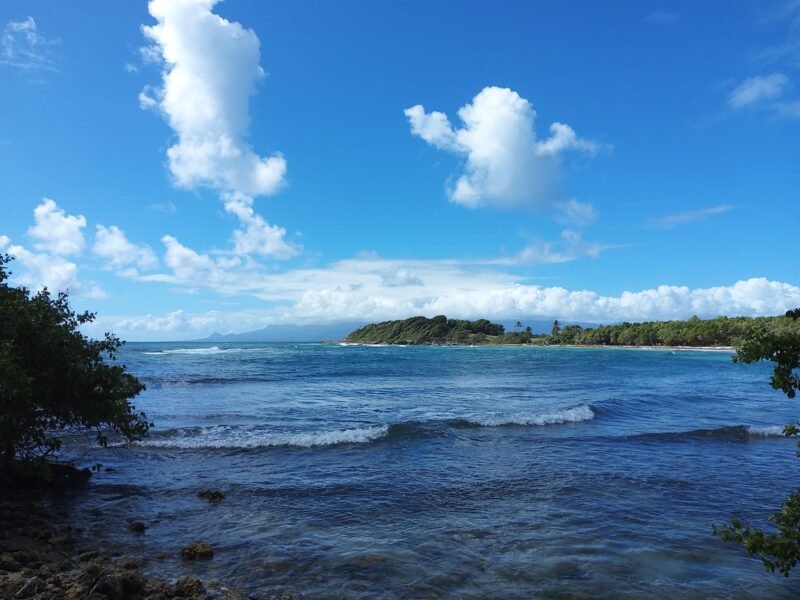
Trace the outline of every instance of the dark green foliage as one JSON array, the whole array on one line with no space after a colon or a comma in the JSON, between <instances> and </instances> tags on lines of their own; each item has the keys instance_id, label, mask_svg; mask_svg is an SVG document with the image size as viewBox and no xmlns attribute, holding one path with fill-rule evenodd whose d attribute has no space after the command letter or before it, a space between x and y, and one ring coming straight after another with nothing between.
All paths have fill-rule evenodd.
<instances>
[{"instance_id":1,"label":"dark green foliage","mask_svg":"<svg viewBox=\"0 0 800 600\"><path fill-rule=\"evenodd\" d=\"M560 324L558 320L554 320L551 332L551 336L555 338L559 336L561 329L561 328Z\"/></svg>"},{"instance_id":2,"label":"dark green foliage","mask_svg":"<svg viewBox=\"0 0 800 600\"><path fill-rule=\"evenodd\" d=\"M650 346L685 346L689 347L712 346L735 346L751 331L777 318L719 317L703 321L696 316L686 321L659 321L639 323L624 323L616 325L586 328L576 325L559 326L558 321L554 322L552 339L551 343L571 345Z\"/></svg>"},{"instance_id":3,"label":"dark green foliage","mask_svg":"<svg viewBox=\"0 0 800 600\"><path fill-rule=\"evenodd\" d=\"M491 343L493 339L504 334L504 326L482 319L474 321L449 319L442 314L431 319L420 316L402 320L389 321L367 325L348 334L347 340L352 342L367 343L410 344L468 344Z\"/></svg>"},{"instance_id":4,"label":"dark green foliage","mask_svg":"<svg viewBox=\"0 0 800 600\"><path fill-rule=\"evenodd\" d=\"M800 367L800 308L787 312L786 316L765 320L759 320L742 341L734 358L735 362L750 363L766 360L773 361L774 367L771 382L772 387L782 391L790 398L794 398L798 389L798 371ZM714 533L724 540L741 544L749 554L758 556L771 573L777 569L786 577L800 558L800 490L790 493L788 498L782 502L780 510L770 518L777 528L777 532L767 533L760 529L747 526L737 519L718 528L714 526ZM797 436L800 430L796 424L788 424L783 433L788 436Z\"/></svg>"},{"instance_id":5,"label":"dark green foliage","mask_svg":"<svg viewBox=\"0 0 800 600\"><path fill-rule=\"evenodd\" d=\"M19 458L30 459L41 458L57 451L60 446L59 435L66 429L94 429L100 445L107 445L107 433L115 432L130 440L139 439L146 435L150 426L143 413L136 413L129 401L145 387L122 366L104 363L105 358L113 359L122 342L110 333L102 340L90 340L79 331L79 327L94 320L92 312L76 313L70 308L67 294L59 293L55 298L45 289L33 295L29 290L7 285L8 272L6 266L11 259L8 255L0 255L0 453L7 465Z\"/></svg>"}]
</instances>

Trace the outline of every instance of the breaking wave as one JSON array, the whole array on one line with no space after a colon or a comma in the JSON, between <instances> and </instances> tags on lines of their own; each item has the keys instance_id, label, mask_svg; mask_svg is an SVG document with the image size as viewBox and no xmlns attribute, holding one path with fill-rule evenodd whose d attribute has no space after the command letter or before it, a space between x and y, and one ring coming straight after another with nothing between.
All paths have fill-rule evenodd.
<instances>
[{"instance_id":1,"label":"breaking wave","mask_svg":"<svg viewBox=\"0 0 800 600\"><path fill-rule=\"evenodd\" d=\"M325 431L293 432L278 432L268 430L265 426L243 425L218 425L206 427L187 427L151 433L151 437L136 444L143 447L173 449L249 449L275 447L294 447L305 448L369 443L384 439L421 439L445 436L449 429L492 427L513 425L530 426L541 426L580 422L592 419L595 415L589 406L581 405L573 408L547 413L520 413L503 416L495 416L460 418L427 422L408 422L345 428Z\"/></svg>"},{"instance_id":2,"label":"breaking wave","mask_svg":"<svg viewBox=\"0 0 800 600\"><path fill-rule=\"evenodd\" d=\"M648 433L631 436L631 439L635 439L659 441L676 441L708 439L732 442L746 442L755 437L783 437L784 426L761 426L740 425L736 426L727 426L683 431Z\"/></svg>"},{"instance_id":3,"label":"breaking wave","mask_svg":"<svg viewBox=\"0 0 800 600\"><path fill-rule=\"evenodd\" d=\"M141 352L142 354L159 356L160 355L180 354L195 355L207 355L231 353L244 351L246 349L240 348L227 348L223 349L217 346L211 346L213 347L193 348L180 348Z\"/></svg>"},{"instance_id":4,"label":"breaking wave","mask_svg":"<svg viewBox=\"0 0 800 600\"><path fill-rule=\"evenodd\" d=\"M389 430L388 425L384 425L335 430L293 433L269 432L261 428L222 425L212 427L179 429L171 430L142 441L138 445L147 447L177 449L199 449L203 448L222 449L246 449L272 447L295 447L308 448L312 447L367 443L387 435Z\"/></svg>"},{"instance_id":5,"label":"breaking wave","mask_svg":"<svg viewBox=\"0 0 800 600\"><path fill-rule=\"evenodd\" d=\"M468 422L481 426L493 427L513 425L532 426L542 426L558 424L575 423L591 420L595 415L591 407L584 405L557 411L544 413L514 413L516 414L467 418Z\"/></svg>"}]
</instances>

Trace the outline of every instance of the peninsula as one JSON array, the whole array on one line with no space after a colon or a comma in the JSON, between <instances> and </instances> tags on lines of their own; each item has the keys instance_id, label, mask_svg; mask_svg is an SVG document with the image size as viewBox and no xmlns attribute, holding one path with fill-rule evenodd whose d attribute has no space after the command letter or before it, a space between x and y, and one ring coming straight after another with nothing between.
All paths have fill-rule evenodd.
<instances>
[{"instance_id":1,"label":"peninsula","mask_svg":"<svg viewBox=\"0 0 800 600\"><path fill-rule=\"evenodd\" d=\"M418 316L403 320L388 321L366 325L351 332L343 341L349 343L417 345L544 345L597 346L732 347L748 332L771 325L773 321L787 317L718 317L711 319L691 318L687 320L657 321L585 327L578 325L562 325L555 320L550 334L535 333L518 321L513 331L507 332L503 325L483 319L473 321L447 318L444 314L430 318Z\"/></svg>"}]
</instances>

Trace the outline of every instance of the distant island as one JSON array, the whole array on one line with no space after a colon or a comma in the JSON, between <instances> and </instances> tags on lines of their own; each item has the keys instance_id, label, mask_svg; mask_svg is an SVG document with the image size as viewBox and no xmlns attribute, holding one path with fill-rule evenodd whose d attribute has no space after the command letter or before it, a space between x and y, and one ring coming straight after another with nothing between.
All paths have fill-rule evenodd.
<instances>
[{"instance_id":1,"label":"distant island","mask_svg":"<svg viewBox=\"0 0 800 600\"><path fill-rule=\"evenodd\" d=\"M430 318L419 316L403 320L386 321L367 325L354 330L343 341L348 343L413 345L572 345L583 346L734 347L744 335L755 328L766 326L770 321L784 317L717 317L713 319L702 319L695 317L685 320L641 322L592 327L577 325L562 325L555 320L550 334L535 333L518 321L512 331L507 331L503 325L483 319L473 321L447 318L444 314Z\"/></svg>"}]
</instances>

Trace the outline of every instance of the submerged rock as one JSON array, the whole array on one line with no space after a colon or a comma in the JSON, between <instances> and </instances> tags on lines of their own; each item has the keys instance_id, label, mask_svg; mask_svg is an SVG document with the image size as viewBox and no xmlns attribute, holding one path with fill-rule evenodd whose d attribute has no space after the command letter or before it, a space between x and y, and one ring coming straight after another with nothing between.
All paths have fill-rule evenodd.
<instances>
[{"instance_id":1,"label":"submerged rock","mask_svg":"<svg viewBox=\"0 0 800 600\"><path fill-rule=\"evenodd\" d=\"M183 559L189 560L208 559L212 558L214 553L211 545L206 542L194 542L181 549L180 554Z\"/></svg>"},{"instance_id":2,"label":"submerged rock","mask_svg":"<svg viewBox=\"0 0 800 600\"><path fill-rule=\"evenodd\" d=\"M225 494L219 490L215 490L207 489L209 490L204 490L198 493L198 497L208 500L210 502L218 502L225 498Z\"/></svg>"},{"instance_id":3,"label":"submerged rock","mask_svg":"<svg viewBox=\"0 0 800 600\"><path fill-rule=\"evenodd\" d=\"M145 525L142 521L134 520L129 523L128 527L131 531L135 533L143 533L146 529Z\"/></svg>"},{"instance_id":4,"label":"submerged rock","mask_svg":"<svg viewBox=\"0 0 800 600\"><path fill-rule=\"evenodd\" d=\"M188 576L183 576L178 578L174 586L175 595L181 597L194 597L201 596L205 593L205 588L201 580Z\"/></svg>"}]
</instances>

